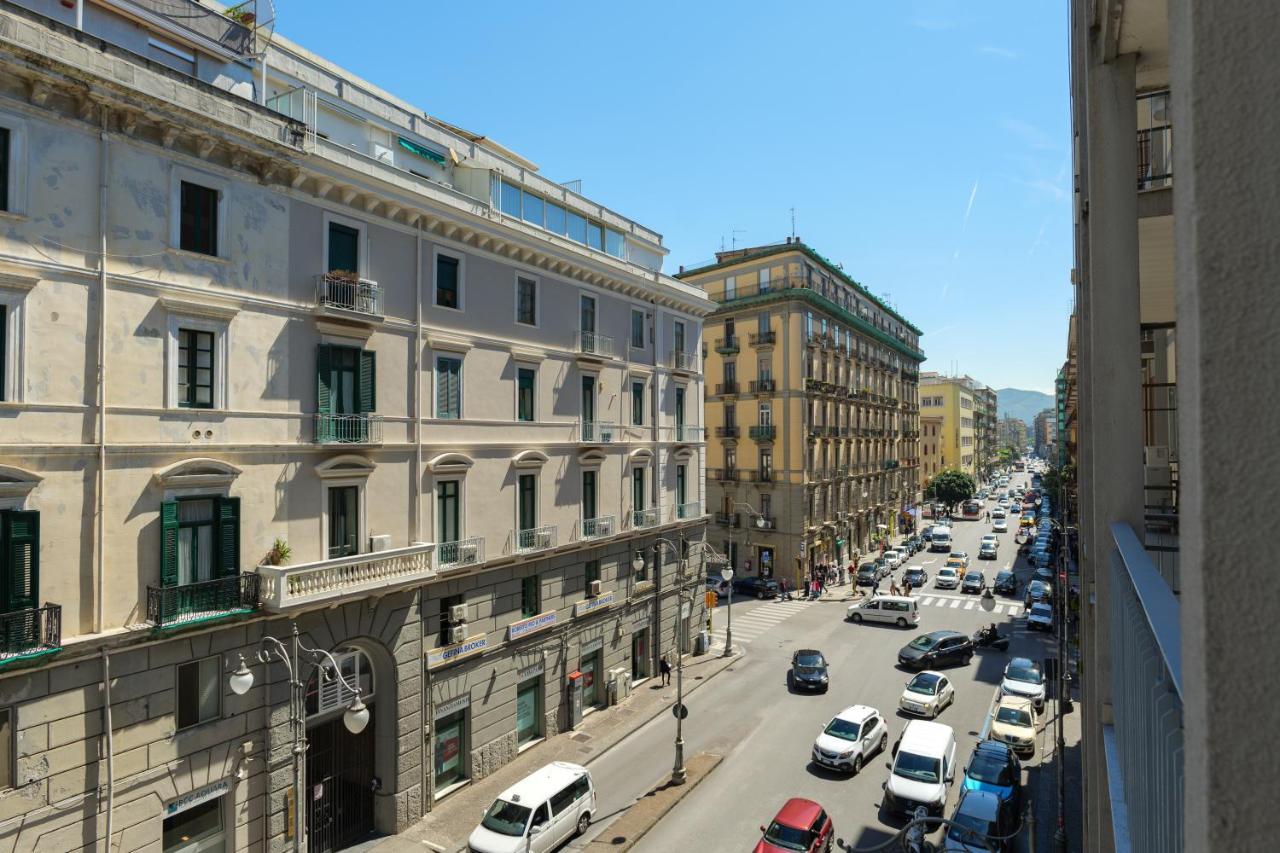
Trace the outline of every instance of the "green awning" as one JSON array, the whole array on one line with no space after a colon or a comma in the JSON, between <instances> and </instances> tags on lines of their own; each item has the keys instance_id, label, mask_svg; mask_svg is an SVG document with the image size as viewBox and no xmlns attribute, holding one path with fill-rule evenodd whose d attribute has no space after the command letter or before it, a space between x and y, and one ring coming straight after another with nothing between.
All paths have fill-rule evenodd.
<instances>
[{"instance_id":1,"label":"green awning","mask_svg":"<svg viewBox=\"0 0 1280 853\"><path fill-rule=\"evenodd\" d=\"M398 141L401 147L414 154L443 166L446 161L445 156L417 143L399 136Z\"/></svg>"}]
</instances>

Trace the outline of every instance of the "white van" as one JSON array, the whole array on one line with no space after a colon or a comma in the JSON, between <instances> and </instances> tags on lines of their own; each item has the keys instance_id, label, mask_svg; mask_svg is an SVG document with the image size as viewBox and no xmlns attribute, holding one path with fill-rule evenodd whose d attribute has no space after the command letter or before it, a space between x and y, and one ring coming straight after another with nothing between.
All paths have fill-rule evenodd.
<instances>
[{"instance_id":1,"label":"white van","mask_svg":"<svg viewBox=\"0 0 1280 853\"><path fill-rule=\"evenodd\" d=\"M484 813L481 823L468 838L468 850L477 853L541 853L555 849L572 836L585 832L596 809L595 791L589 771L585 767L567 762L553 762L532 773L502 793Z\"/></svg>"},{"instance_id":2,"label":"white van","mask_svg":"<svg viewBox=\"0 0 1280 853\"><path fill-rule=\"evenodd\" d=\"M914 597L882 595L866 599L847 608L846 619L856 623L865 621L895 624L900 627L917 626L919 621L918 603Z\"/></svg>"},{"instance_id":3,"label":"white van","mask_svg":"<svg viewBox=\"0 0 1280 853\"><path fill-rule=\"evenodd\" d=\"M931 721L913 720L908 722L897 745L889 779L884 785L883 808L890 813L911 814L918 806L924 806L930 815L937 816L942 814L946 803L948 786L953 782L955 774L956 741L953 730L950 726Z\"/></svg>"},{"instance_id":4,"label":"white van","mask_svg":"<svg viewBox=\"0 0 1280 853\"><path fill-rule=\"evenodd\" d=\"M930 541L929 551L949 553L951 550L951 533L950 528L942 525L938 525L933 528Z\"/></svg>"}]
</instances>

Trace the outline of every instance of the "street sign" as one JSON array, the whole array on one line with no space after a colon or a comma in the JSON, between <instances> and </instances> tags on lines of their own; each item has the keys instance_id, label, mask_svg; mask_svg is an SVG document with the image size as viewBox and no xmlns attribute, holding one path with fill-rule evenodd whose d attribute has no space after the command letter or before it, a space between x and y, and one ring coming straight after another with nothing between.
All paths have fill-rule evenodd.
<instances>
[{"instance_id":1,"label":"street sign","mask_svg":"<svg viewBox=\"0 0 1280 853\"><path fill-rule=\"evenodd\" d=\"M687 706L682 704L676 703L678 704L673 705L672 712L674 717L682 720L688 718L689 714Z\"/></svg>"}]
</instances>

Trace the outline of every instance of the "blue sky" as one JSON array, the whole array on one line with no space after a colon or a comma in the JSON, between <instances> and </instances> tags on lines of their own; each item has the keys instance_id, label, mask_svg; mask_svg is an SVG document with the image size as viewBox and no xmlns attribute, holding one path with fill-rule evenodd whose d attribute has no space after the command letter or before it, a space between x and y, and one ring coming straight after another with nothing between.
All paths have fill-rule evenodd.
<instances>
[{"instance_id":1,"label":"blue sky","mask_svg":"<svg viewBox=\"0 0 1280 853\"><path fill-rule=\"evenodd\" d=\"M794 207L797 234L877 294L884 294L924 333L925 369L966 373L993 386L1049 391L1064 356L1070 303L1071 225L1066 4L1050 2L778 2L516 3L436 4L391 0L355 4L318 0L277 0L277 31L434 115L493 138L534 161L553 181L582 180L584 194L662 233L670 250L666 271L710 258L721 245L773 242L789 235Z\"/></svg>"}]
</instances>

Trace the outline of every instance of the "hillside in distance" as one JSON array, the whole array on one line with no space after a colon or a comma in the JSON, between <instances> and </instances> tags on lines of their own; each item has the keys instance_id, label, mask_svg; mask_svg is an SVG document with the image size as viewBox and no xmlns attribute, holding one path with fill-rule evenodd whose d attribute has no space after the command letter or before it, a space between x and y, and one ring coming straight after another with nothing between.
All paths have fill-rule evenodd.
<instances>
[{"instance_id":1,"label":"hillside in distance","mask_svg":"<svg viewBox=\"0 0 1280 853\"><path fill-rule=\"evenodd\" d=\"M1035 416L1044 409L1053 407L1055 403L1054 396L1036 391L1011 388L997 389L998 415L1001 419L1008 416L1022 419L1028 426L1032 426Z\"/></svg>"}]
</instances>

